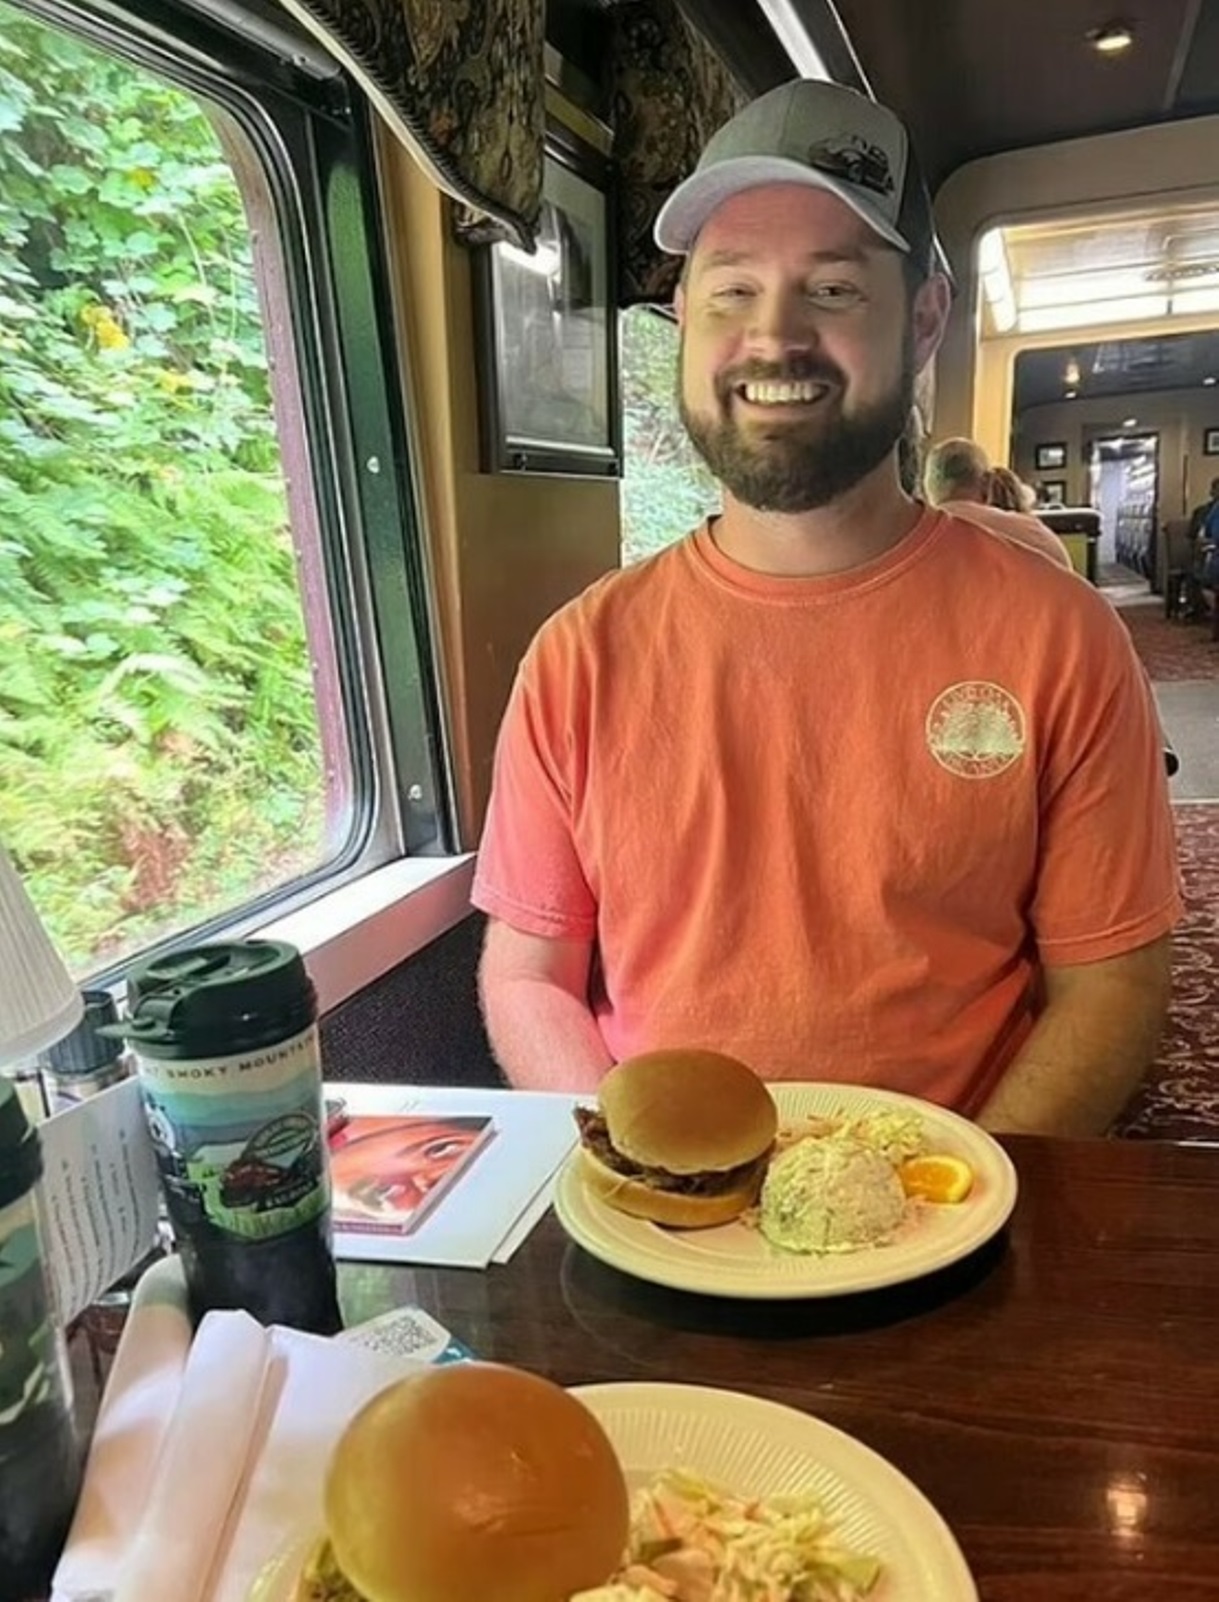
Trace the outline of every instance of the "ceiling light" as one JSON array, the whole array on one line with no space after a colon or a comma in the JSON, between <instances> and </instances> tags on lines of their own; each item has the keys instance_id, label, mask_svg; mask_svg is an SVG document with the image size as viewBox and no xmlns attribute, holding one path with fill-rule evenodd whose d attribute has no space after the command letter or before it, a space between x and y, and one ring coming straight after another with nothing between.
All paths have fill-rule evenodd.
<instances>
[{"instance_id":1,"label":"ceiling light","mask_svg":"<svg viewBox=\"0 0 1219 1602\"><path fill-rule=\"evenodd\" d=\"M1070 400L1077 397L1077 391L1073 389L1065 391L1064 399Z\"/></svg>"},{"instance_id":2,"label":"ceiling light","mask_svg":"<svg viewBox=\"0 0 1219 1602\"><path fill-rule=\"evenodd\" d=\"M1070 386L1078 386L1081 376L1079 364L1076 358L1071 357L1064 370L1064 382Z\"/></svg>"},{"instance_id":3,"label":"ceiling light","mask_svg":"<svg viewBox=\"0 0 1219 1602\"><path fill-rule=\"evenodd\" d=\"M1002 335L1016 326L1017 308L1002 230L993 229L984 234L978 246L978 264L984 293L996 331Z\"/></svg>"},{"instance_id":4,"label":"ceiling light","mask_svg":"<svg viewBox=\"0 0 1219 1602\"><path fill-rule=\"evenodd\" d=\"M1124 428L1132 428L1137 426L1138 419L1134 417L1123 419L1122 426Z\"/></svg>"},{"instance_id":5,"label":"ceiling light","mask_svg":"<svg viewBox=\"0 0 1219 1602\"><path fill-rule=\"evenodd\" d=\"M1109 56L1120 54L1130 48L1134 40L1133 31L1128 25L1114 22L1092 30L1087 36L1089 42L1098 53Z\"/></svg>"},{"instance_id":6,"label":"ceiling light","mask_svg":"<svg viewBox=\"0 0 1219 1602\"><path fill-rule=\"evenodd\" d=\"M1219 309L1219 287L1206 289L1194 289L1173 293L1169 310L1174 314L1209 313Z\"/></svg>"},{"instance_id":7,"label":"ceiling light","mask_svg":"<svg viewBox=\"0 0 1219 1602\"><path fill-rule=\"evenodd\" d=\"M796 6L789 0L761 0L761 9L796 70L804 79L829 80L830 74Z\"/></svg>"},{"instance_id":8,"label":"ceiling light","mask_svg":"<svg viewBox=\"0 0 1219 1602\"><path fill-rule=\"evenodd\" d=\"M1018 328L1021 333L1039 333L1124 322L1165 318L1169 311L1169 302L1166 296L1145 295L1121 298L1103 302L1020 309L1018 317Z\"/></svg>"},{"instance_id":9,"label":"ceiling light","mask_svg":"<svg viewBox=\"0 0 1219 1602\"><path fill-rule=\"evenodd\" d=\"M1168 292L1162 285L1149 286L1142 271L1127 269L1099 270L1021 278L1019 285L1019 302L1021 309L1075 305L1089 306L1100 301L1142 294L1164 294Z\"/></svg>"},{"instance_id":10,"label":"ceiling light","mask_svg":"<svg viewBox=\"0 0 1219 1602\"><path fill-rule=\"evenodd\" d=\"M1208 376L1203 379L1204 386L1214 386L1218 380L1213 376Z\"/></svg>"}]
</instances>

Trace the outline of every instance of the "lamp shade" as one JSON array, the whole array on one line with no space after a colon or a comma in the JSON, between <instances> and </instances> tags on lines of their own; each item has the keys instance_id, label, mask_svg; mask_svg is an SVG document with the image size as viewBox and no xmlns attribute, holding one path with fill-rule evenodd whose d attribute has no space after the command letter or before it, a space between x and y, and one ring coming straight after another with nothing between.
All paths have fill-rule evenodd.
<instances>
[{"instance_id":1,"label":"lamp shade","mask_svg":"<svg viewBox=\"0 0 1219 1602\"><path fill-rule=\"evenodd\" d=\"M9 856L0 845L0 1064L22 1060L48 1047L76 1026L83 1014L83 999L43 926Z\"/></svg>"}]
</instances>

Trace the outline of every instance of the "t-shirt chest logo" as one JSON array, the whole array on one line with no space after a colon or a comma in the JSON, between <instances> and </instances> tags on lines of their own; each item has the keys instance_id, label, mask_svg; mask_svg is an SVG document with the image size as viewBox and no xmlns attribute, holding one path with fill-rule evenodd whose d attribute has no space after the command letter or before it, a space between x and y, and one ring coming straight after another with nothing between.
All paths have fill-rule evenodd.
<instances>
[{"instance_id":1,"label":"t-shirt chest logo","mask_svg":"<svg viewBox=\"0 0 1219 1602\"><path fill-rule=\"evenodd\" d=\"M970 779L983 779L997 776L1018 761L1026 749L1026 723L1024 711L1014 696L1000 685L985 681L966 681L949 686L934 701L926 717L925 734L928 749L939 764L953 774Z\"/></svg>"}]
</instances>

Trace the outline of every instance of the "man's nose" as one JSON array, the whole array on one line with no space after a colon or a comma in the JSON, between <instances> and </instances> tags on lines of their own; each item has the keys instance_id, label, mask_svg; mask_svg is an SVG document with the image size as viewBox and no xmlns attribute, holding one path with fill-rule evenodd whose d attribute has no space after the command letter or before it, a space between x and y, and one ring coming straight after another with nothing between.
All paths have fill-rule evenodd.
<instances>
[{"instance_id":1,"label":"man's nose","mask_svg":"<svg viewBox=\"0 0 1219 1602\"><path fill-rule=\"evenodd\" d=\"M819 342L816 324L802 287L775 287L755 297L752 308L753 315L746 331L752 353L773 359L799 352L806 352L816 348Z\"/></svg>"}]
</instances>

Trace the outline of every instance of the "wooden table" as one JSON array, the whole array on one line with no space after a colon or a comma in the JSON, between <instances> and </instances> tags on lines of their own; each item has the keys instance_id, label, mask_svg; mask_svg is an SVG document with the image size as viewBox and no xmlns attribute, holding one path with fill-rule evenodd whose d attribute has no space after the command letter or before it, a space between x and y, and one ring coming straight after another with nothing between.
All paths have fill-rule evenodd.
<instances>
[{"instance_id":1,"label":"wooden table","mask_svg":"<svg viewBox=\"0 0 1219 1602\"><path fill-rule=\"evenodd\" d=\"M550 1216L507 1266L478 1272L345 1264L341 1287L349 1323L410 1301L423 1306L482 1357L532 1368L562 1383L640 1379L704 1383L763 1395L816 1415L874 1447L919 1485L951 1524L988 1602L1176 1602L1219 1597L1219 1150L1138 1142L1071 1142L1024 1138L1006 1142L1020 1174L1021 1199L1006 1235L972 1260L913 1286L831 1302L749 1304L688 1296L643 1284L599 1264L570 1243Z\"/></svg>"}]
</instances>

